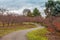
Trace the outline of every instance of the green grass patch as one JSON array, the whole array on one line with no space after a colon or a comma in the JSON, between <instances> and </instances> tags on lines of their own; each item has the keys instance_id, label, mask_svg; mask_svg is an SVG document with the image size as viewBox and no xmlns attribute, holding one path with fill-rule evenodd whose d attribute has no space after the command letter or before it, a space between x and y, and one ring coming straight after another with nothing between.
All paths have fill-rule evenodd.
<instances>
[{"instance_id":1,"label":"green grass patch","mask_svg":"<svg viewBox=\"0 0 60 40\"><path fill-rule=\"evenodd\" d=\"M20 25L15 25L8 27L0 27L0 37L4 36L5 35L14 31L27 29L37 27L35 25L31 24L18 24Z\"/></svg>"},{"instance_id":2,"label":"green grass patch","mask_svg":"<svg viewBox=\"0 0 60 40\"><path fill-rule=\"evenodd\" d=\"M35 30L33 31L28 33L27 36L28 40L48 40L48 39L45 34L48 32L46 28L44 28L42 29Z\"/></svg>"}]
</instances>

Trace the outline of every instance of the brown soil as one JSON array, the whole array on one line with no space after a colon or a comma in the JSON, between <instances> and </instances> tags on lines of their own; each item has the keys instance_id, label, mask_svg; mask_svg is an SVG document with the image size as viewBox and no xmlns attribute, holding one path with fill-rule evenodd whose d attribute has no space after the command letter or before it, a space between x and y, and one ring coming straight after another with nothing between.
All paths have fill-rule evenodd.
<instances>
[{"instance_id":1,"label":"brown soil","mask_svg":"<svg viewBox=\"0 0 60 40\"><path fill-rule=\"evenodd\" d=\"M49 33L45 35L48 37L48 40L60 40L60 36L54 33Z\"/></svg>"}]
</instances>

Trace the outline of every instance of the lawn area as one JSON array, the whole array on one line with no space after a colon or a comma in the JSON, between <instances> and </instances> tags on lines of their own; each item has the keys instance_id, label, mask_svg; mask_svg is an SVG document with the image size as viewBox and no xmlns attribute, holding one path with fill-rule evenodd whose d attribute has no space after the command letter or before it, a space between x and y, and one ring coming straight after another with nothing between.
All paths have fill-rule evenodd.
<instances>
[{"instance_id":1,"label":"lawn area","mask_svg":"<svg viewBox=\"0 0 60 40\"><path fill-rule=\"evenodd\" d=\"M48 39L45 34L48 32L46 28L42 28L44 29L40 29L29 32L27 35L28 40L48 40Z\"/></svg>"},{"instance_id":2,"label":"lawn area","mask_svg":"<svg viewBox=\"0 0 60 40\"><path fill-rule=\"evenodd\" d=\"M14 25L10 27L0 27L0 37L4 36L5 35L14 31L27 29L30 28L32 28L37 27L33 24L20 24L18 25Z\"/></svg>"}]
</instances>

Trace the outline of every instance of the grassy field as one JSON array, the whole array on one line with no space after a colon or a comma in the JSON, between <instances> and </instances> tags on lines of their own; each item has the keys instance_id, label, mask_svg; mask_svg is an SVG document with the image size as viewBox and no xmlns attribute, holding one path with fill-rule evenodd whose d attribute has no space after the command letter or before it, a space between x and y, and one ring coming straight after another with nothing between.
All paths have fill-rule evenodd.
<instances>
[{"instance_id":1,"label":"grassy field","mask_svg":"<svg viewBox=\"0 0 60 40\"><path fill-rule=\"evenodd\" d=\"M0 37L4 36L5 35L14 31L27 29L30 28L32 28L37 27L35 25L31 24L18 24L20 25L15 25L8 27L0 27Z\"/></svg>"},{"instance_id":2,"label":"grassy field","mask_svg":"<svg viewBox=\"0 0 60 40\"><path fill-rule=\"evenodd\" d=\"M48 32L46 28L44 28L42 29L35 30L33 31L28 33L27 36L28 40L48 40L48 39L45 34Z\"/></svg>"}]
</instances>

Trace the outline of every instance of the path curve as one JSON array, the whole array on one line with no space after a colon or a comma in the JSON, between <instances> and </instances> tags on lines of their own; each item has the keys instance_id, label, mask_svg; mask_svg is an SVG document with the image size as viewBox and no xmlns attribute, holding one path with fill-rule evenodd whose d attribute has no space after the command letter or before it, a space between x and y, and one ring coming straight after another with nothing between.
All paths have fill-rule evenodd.
<instances>
[{"instance_id":1,"label":"path curve","mask_svg":"<svg viewBox=\"0 0 60 40\"><path fill-rule=\"evenodd\" d=\"M37 28L33 28L24 30L16 31L7 35L1 38L3 39L0 40L27 40L26 34L31 31L34 30L41 28L45 28L41 26L36 24Z\"/></svg>"}]
</instances>

